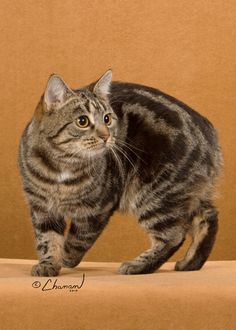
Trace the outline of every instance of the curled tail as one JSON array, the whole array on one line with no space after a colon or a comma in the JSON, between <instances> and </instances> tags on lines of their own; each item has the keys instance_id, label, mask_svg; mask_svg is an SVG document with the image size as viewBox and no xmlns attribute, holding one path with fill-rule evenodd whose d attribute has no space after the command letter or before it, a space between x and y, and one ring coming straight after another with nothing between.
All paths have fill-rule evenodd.
<instances>
[{"instance_id":1,"label":"curled tail","mask_svg":"<svg viewBox=\"0 0 236 330\"><path fill-rule=\"evenodd\" d=\"M203 266L209 255L213 247L215 240L216 235L218 228L218 213L216 209L212 204L208 202L203 202L196 216L193 220L192 225L191 232L192 238L192 242L183 260L178 261L175 266L175 270L180 271L190 271L199 270Z\"/></svg>"}]
</instances>

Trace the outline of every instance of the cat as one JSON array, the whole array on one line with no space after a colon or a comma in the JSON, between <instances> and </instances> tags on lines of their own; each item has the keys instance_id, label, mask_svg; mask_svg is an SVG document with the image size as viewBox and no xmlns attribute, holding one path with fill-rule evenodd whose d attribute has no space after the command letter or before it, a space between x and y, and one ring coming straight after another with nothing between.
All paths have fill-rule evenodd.
<instances>
[{"instance_id":1,"label":"cat","mask_svg":"<svg viewBox=\"0 0 236 330\"><path fill-rule=\"evenodd\" d=\"M25 129L20 142L19 162L24 188L29 204L39 257L39 263L33 266L31 272L32 276L58 276L61 267L74 267L78 265L86 252L91 247L105 227L114 211L128 212L136 217L139 223L149 234L151 241L151 247L133 260L124 262L119 269L119 274L142 274L154 272L178 250L189 233L193 237L184 259L176 262L175 271L191 271L200 269L208 258L214 243L218 227L218 213L213 202L216 181L221 171L223 161L216 131L208 120L180 101L156 89L137 84L112 81L112 71L108 70L99 80L85 87L73 90L56 73L50 76L44 93L39 102L32 119ZM66 231L66 219L71 219L70 228Z\"/></svg>"}]
</instances>

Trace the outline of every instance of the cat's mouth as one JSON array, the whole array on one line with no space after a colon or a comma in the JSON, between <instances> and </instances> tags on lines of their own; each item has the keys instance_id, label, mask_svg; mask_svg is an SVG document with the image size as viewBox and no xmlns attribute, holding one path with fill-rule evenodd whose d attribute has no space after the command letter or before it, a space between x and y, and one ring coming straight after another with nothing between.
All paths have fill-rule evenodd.
<instances>
[{"instance_id":1,"label":"cat's mouth","mask_svg":"<svg viewBox=\"0 0 236 330\"><path fill-rule=\"evenodd\" d=\"M86 147L86 151L87 151L91 154L95 154L103 152L107 149L107 144L104 142L100 142L102 143L96 143L91 145L91 144L87 146Z\"/></svg>"},{"instance_id":2,"label":"cat's mouth","mask_svg":"<svg viewBox=\"0 0 236 330\"><path fill-rule=\"evenodd\" d=\"M87 142L84 146L84 150L90 155L88 156L95 156L99 154L103 153L107 151L111 148L114 143L114 140L107 139L109 140L97 141L91 141L91 140Z\"/></svg>"}]
</instances>

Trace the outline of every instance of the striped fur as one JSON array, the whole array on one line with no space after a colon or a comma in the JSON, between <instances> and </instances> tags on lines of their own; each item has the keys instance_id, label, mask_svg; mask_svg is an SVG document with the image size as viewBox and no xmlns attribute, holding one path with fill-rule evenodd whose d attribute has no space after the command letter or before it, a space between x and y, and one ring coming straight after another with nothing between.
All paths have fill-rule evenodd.
<instances>
[{"instance_id":1,"label":"striped fur","mask_svg":"<svg viewBox=\"0 0 236 330\"><path fill-rule=\"evenodd\" d=\"M128 212L136 216L140 224L149 234L152 244L150 248L132 261L124 262L119 269L120 274L133 274L153 272L165 262L182 244L187 234L192 235L192 242L184 259L176 263L176 270L196 270L201 268L209 255L213 246L217 230L217 212L212 202L216 180L220 173L222 165L222 158L215 130L209 121L183 103L156 89L135 84L118 82L112 82L110 69L98 82L77 90L72 90L58 77L52 77L30 123L26 127L20 143L19 163L23 180L23 186L29 202L39 255L39 263L32 268L32 275L45 276L57 276L61 267L73 267L77 265L105 227L114 211ZM91 123L87 129L81 129L75 124L80 115L87 115ZM108 127L104 122L104 117L108 112L112 117L112 124ZM68 233L65 232L67 218L72 219Z\"/></svg>"}]
</instances>

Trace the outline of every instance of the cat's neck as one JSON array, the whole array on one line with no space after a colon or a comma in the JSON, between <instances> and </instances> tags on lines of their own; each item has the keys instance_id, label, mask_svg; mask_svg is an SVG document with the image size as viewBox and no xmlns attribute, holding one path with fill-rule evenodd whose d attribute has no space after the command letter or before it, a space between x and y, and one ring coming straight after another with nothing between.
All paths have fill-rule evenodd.
<instances>
[{"instance_id":1,"label":"cat's neck","mask_svg":"<svg viewBox=\"0 0 236 330\"><path fill-rule=\"evenodd\" d=\"M40 167L42 170L50 172L52 175L65 177L70 175L74 175L77 173L81 173L89 175L94 175L100 171L104 167L102 166L106 158L98 158L94 159L82 157L73 158L71 157L62 157L57 153L50 150L50 153L48 153L48 149L42 147L34 146L31 150L31 155L38 167Z\"/></svg>"}]
</instances>

